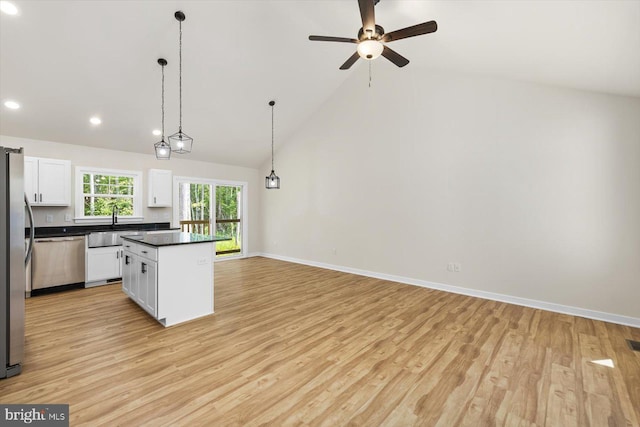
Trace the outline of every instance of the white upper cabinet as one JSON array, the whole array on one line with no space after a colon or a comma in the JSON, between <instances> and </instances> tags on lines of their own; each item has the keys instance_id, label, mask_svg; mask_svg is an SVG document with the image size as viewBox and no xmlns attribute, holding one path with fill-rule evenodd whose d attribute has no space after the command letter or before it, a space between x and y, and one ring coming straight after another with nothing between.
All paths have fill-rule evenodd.
<instances>
[{"instance_id":1,"label":"white upper cabinet","mask_svg":"<svg viewBox=\"0 0 640 427\"><path fill-rule=\"evenodd\" d=\"M69 206L71 201L71 162L67 160L63 160L31 157L24 157L25 192L32 206Z\"/></svg>"},{"instance_id":2,"label":"white upper cabinet","mask_svg":"<svg viewBox=\"0 0 640 427\"><path fill-rule=\"evenodd\" d=\"M150 169L148 175L148 207L172 207L172 171L170 170Z\"/></svg>"}]
</instances>

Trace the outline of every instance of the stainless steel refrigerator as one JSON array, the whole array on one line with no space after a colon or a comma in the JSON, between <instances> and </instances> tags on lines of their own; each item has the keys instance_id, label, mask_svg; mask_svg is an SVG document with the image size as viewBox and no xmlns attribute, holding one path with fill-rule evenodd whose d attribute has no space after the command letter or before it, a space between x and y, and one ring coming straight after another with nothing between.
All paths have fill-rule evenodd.
<instances>
[{"instance_id":1,"label":"stainless steel refrigerator","mask_svg":"<svg viewBox=\"0 0 640 427\"><path fill-rule=\"evenodd\" d=\"M26 267L30 256L33 238L33 231L31 210L24 193L24 156L22 148L18 149L0 147L0 211L0 379L10 377L20 373L24 354ZM25 254L25 213L29 214L31 234L28 248Z\"/></svg>"}]
</instances>

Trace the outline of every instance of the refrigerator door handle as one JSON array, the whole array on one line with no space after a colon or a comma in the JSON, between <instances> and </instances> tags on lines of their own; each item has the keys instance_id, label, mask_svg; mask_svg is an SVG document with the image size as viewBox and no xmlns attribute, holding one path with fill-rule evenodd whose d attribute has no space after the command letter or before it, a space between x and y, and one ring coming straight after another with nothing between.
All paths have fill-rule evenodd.
<instances>
[{"instance_id":1,"label":"refrigerator door handle","mask_svg":"<svg viewBox=\"0 0 640 427\"><path fill-rule=\"evenodd\" d=\"M25 260L25 266L28 265L32 255L34 240L35 231L32 208L29 202L27 194L25 192L24 198L29 218L30 224L29 240L29 244L26 255Z\"/></svg>"}]
</instances>

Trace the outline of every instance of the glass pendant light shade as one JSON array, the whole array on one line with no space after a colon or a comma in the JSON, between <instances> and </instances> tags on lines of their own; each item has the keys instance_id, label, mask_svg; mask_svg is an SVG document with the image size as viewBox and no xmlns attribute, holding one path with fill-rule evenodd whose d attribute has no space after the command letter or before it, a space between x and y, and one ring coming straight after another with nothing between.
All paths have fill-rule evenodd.
<instances>
[{"instance_id":1,"label":"glass pendant light shade","mask_svg":"<svg viewBox=\"0 0 640 427\"><path fill-rule=\"evenodd\" d=\"M265 178L265 185L266 189L280 189L280 178L275 174L274 167L274 109L275 101L271 100L273 101L268 102L272 109L272 141L271 145L272 157L272 169L270 175Z\"/></svg>"},{"instance_id":2,"label":"glass pendant light shade","mask_svg":"<svg viewBox=\"0 0 640 427\"><path fill-rule=\"evenodd\" d=\"M183 154L190 153L192 148L193 139L184 133L180 129L178 132L168 137L172 152L179 154Z\"/></svg>"},{"instance_id":3,"label":"glass pendant light shade","mask_svg":"<svg viewBox=\"0 0 640 427\"><path fill-rule=\"evenodd\" d=\"M280 179L275 173L272 169L270 175L265 178L265 185L267 189L280 189Z\"/></svg>"},{"instance_id":4,"label":"glass pendant light shade","mask_svg":"<svg viewBox=\"0 0 640 427\"><path fill-rule=\"evenodd\" d=\"M169 160L171 156L171 151L172 151L170 146L166 141L165 143L164 139L154 144L155 151L156 157L159 160Z\"/></svg>"}]
</instances>

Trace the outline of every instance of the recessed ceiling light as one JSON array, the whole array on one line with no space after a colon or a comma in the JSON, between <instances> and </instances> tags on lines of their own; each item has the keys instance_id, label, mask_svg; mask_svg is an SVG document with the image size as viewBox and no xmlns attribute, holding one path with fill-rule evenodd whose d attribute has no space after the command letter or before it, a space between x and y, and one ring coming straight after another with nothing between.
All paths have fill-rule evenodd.
<instances>
[{"instance_id":1,"label":"recessed ceiling light","mask_svg":"<svg viewBox=\"0 0 640 427\"><path fill-rule=\"evenodd\" d=\"M96 125L98 125L102 123L101 119L98 117L91 117L90 120L91 124Z\"/></svg>"},{"instance_id":2,"label":"recessed ceiling light","mask_svg":"<svg viewBox=\"0 0 640 427\"><path fill-rule=\"evenodd\" d=\"M8 1L0 1L0 10L4 13L10 15L17 15L18 11L17 7L12 3Z\"/></svg>"},{"instance_id":3,"label":"recessed ceiling light","mask_svg":"<svg viewBox=\"0 0 640 427\"><path fill-rule=\"evenodd\" d=\"M4 104L7 108L14 109L18 109L20 108L20 104L16 102L11 100L7 100Z\"/></svg>"},{"instance_id":4,"label":"recessed ceiling light","mask_svg":"<svg viewBox=\"0 0 640 427\"><path fill-rule=\"evenodd\" d=\"M156 129L152 131L152 134L155 136L159 136L161 135L161 131L157 129Z\"/></svg>"}]
</instances>

